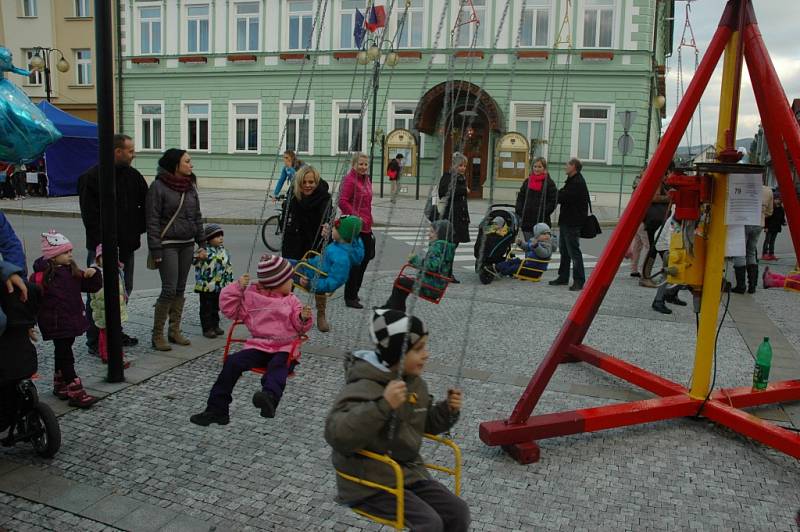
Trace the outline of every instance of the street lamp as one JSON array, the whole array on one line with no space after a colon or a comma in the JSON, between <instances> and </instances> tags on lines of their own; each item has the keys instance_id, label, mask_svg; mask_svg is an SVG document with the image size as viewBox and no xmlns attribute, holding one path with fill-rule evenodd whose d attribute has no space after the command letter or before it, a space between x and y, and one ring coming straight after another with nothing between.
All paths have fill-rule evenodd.
<instances>
[{"instance_id":1,"label":"street lamp","mask_svg":"<svg viewBox=\"0 0 800 532\"><path fill-rule=\"evenodd\" d=\"M56 62L56 67L59 72L65 73L69 71L70 65L66 60L62 51L58 49L46 47L34 47L34 55L30 61L30 67L34 70L43 71L45 78L45 89L47 102L51 102L51 90L50 67L51 63L50 56L51 52L58 52L60 59Z\"/></svg>"}]
</instances>

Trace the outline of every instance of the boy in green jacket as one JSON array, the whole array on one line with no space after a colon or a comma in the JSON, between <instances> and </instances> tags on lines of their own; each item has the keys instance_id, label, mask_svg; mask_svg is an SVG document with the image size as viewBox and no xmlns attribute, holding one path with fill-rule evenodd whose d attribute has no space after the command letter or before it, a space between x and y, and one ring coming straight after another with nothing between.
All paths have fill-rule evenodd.
<instances>
[{"instance_id":1,"label":"boy in green jacket","mask_svg":"<svg viewBox=\"0 0 800 532\"><path fill-rule=\"evenodd\" d=\"M397 282L403 287L394 286L391 295L382 308L388 308L405 312L408 295L413 291L427 297L436 298L446 286L449 279L453 277L453 263L455 256L456 244L452 243L452 231L450 222L446 220L433 221L429 230L429 246L427 252L424 256L414 255L409 258L409 263L420 270L417 280L401 276Z\"/></svg>"},{"instance_id":2,"label":"boy in green jacket","mask_svg":"<svg viewBox=\"0 0 800 532\"><path fill-rule=\"evenodd\" d=\"M450 429L456 423L462 404L462 391L449 389L447 400L435 404L421 375L429 355L427 348L428 332L420 319L392 309L375 309L370 332L376 346L375 351L355 351L345 361L346 382L326 420L325 439L333 449L332 462L337 471L388 486L395 485L395 474L384 464L357 454L360 449L389 455L402 466L404 477L405 521L410 530L467 531L470 523L470 513L467 504L430 476L419 453L424 433L440 434ZM338 500L342 503L380 517L395 518L396 498L386 492L354 483L337 475Z\"/></svg>"}]
</instances>

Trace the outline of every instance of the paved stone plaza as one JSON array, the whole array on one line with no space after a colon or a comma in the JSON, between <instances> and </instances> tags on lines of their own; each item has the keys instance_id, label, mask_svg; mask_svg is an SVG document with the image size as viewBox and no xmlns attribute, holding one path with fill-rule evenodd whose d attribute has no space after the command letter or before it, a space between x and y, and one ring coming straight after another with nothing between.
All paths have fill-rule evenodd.
<instances>
[{"instance_id":1,"label":"paved stone plaza","mask_svg":"<svg viewBox=\"0 0 800 532\"><path fill-rule=\"evenodd\" d=\"M325 335L313 331L295 379L291 379L275 420L264 420L249 402L258 382L254 374L245 375L236 389L228 427L201 428L187 422L190 415L200 411L220 366L222 341L200 338L196 296L191 296L187 327L195 344L190 348L155 354L146 346L155 292L134 293L127 330L144 341L129 353L135 365L126 373L130 382L117 386L102 382L105 368L77 342L78 370L92 390L111 394L89 411L71 411L51 397L52 346L42 345L39 387L46 400L58 408L63 436L62 450L51 460L38 459L26 445L0 450L0 530L379 530L334 502L334 475L322 434L325 415L343 381L342 352L368 346L367 313L345 308L339 294L331 303L333 331ZM453 435L464 451L463 496L472 509L474 530L684 530L796 530L795 514L800 506L800 463L704 420L683 419L611 431L541 441L542 461L521 467L499 449L486 447L478 438L479 422L507 417L578 296L564 289L503 279L485 287L465 272L462 285L452 285L439 306L420 301L414 310L431 328L431 358L427 378L434 394L441 397L448 386L459 385L465 389L465 409ZM686 307L667 317L649 310L654 291L640 288L624 273L619 274L585 342L685 385L690 379L694 340L694 316ZM796 320L799 299L796 293L761 289L753 296L733 296L719 339L717 386L748 385L752 377L752 353L767 330L775 348L774 378L800 378L800 325ZM644 398L649 395L585 365L560 366L536 412L549 412ZM388 294L392 276L372 275L361 291L366 303L381 304ZM800 406L763 408L755 413L786 426L800 428ZM430 448L428 454L443 461L448 455ZM785 272L790 266L785 259L776 269Z\"/></svg>"}]
</instances>

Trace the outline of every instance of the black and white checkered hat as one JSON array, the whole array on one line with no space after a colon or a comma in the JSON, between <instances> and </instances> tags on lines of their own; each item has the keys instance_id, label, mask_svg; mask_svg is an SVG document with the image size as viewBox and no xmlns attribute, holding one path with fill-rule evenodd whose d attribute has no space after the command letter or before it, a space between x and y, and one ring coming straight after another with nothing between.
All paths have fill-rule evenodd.
<instances>
[{"instance_id":1,"label":"black and white checkered hat","mask_svg":"<svg viewBox=\"0 0 800 532\"><path fill-rule=\"evenodd\" d=\"M417 343L420 339L428 334L426 327L418 317L408 315L401 311L389 309L376 309L373 314L372 324L370 330L370 335L376 346L377 355L386 366L390 367L398 362L404 352ZM407 335L408 340L407 347L405 344Z\"/></svg>"}]
</instances>

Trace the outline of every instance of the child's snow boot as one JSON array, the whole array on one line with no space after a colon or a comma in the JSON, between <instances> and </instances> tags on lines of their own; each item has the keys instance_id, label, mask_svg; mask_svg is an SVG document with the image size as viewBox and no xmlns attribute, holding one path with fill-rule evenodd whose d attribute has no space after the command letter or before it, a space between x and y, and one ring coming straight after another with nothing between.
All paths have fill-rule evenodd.
<instances>
[{"instance_id":1,"label":"child's snow boot","mask_svg":"<svg viewBox=\"0 0 800 532\"><path fill-rule=\"evenodd\" d=\"M265 418L274 418L278 401L268 392L259 391L254 394L252 399L253 405L261 410L261 416Z\"/></svg>"},{"instance_id":2,"label":"child's snow boot","mask_svg":"<svg viewBox=\"0 0 800 532\"><path fill-rule=\"evenodd\" d=\"M67 393L69 400L69 405L74 407L83 408L88 408L98 401L98 398L90 395L85 391L80 378L76 377L67 387Z\"/></svg>"},{"instance_id":3,"label":"child's snow boot","mask_svg":"<svg viewBox=\"0 0 800 532\"><path fill-rule=\"evenodd\" d=\"M190 416L190 422L200 426L208 426L214 423L221 425L227 425L230 420L229 415L225 414L220 414L207 409L201 413Z\"/></svg>"},{"instance_id":4,"label":"child's snow boot","mask_svg":"<svg viewBox=\"0 0 800 532\"><path fill-rule=\"evenodd\" d=\"M67 383L63 379L61 371L57 371L54 375L53 380L53 394L60 399L64 400L68 399L67 390Z\"/></svg>"}]
</instances>

